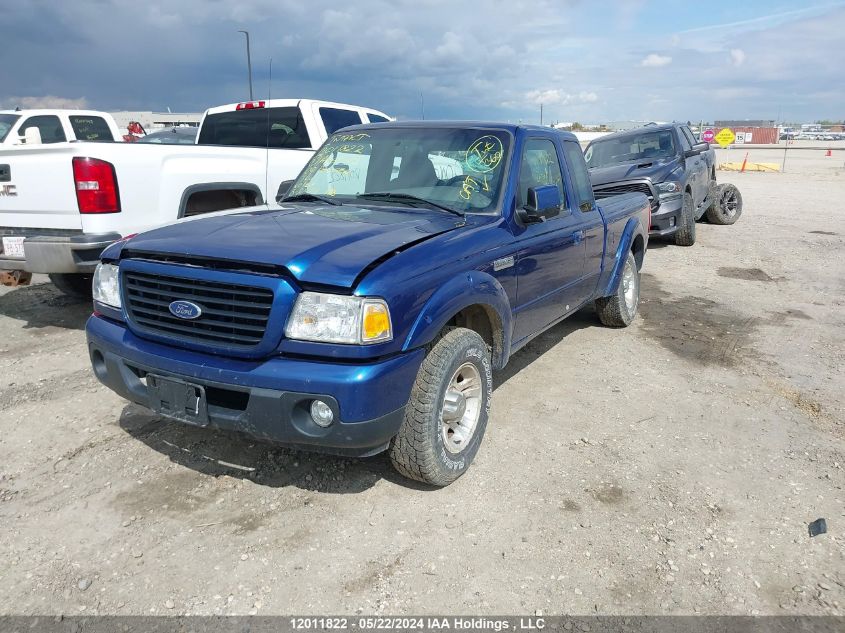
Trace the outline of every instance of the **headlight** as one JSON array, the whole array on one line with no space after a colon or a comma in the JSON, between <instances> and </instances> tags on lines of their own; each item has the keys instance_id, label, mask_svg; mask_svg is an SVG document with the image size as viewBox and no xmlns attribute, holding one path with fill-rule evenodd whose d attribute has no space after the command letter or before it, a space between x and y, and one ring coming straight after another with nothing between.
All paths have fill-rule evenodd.
<instances>
[{"instance_id":1,"label":"headlight","mask_svg":"<svg viewBox=\"0 0 845 633\"><path fill-rule=\"evenodd\" d=\"M291 339L336 343L355 344L367 344L392 340L392 329L388 306L383 299L305 292L298 297L286 327L286 336Z\"/></svg>"},{"instance_id":2,"label":"headlight","mask_svg":"<svg viewBox=\"0 0 845 633\"><path fill-rule=\"evenodd\" d=\"M117 265L105 263L99 263L96 268L93 277L93 297L95 301L118 309L121 308L120 283L119 280L119 268Z\"/></svg>"},{"instance_id":3,"label":"headlight","mask_svg":"<svg viewBox=\"0 0 845 633\"><path fill-rule=\"evenodd\" d=\"M656 185L658 192L662 194L675 193L680 192L681 188L679 183L672 181L667 181Z\"/></svg>"}]
</instances>

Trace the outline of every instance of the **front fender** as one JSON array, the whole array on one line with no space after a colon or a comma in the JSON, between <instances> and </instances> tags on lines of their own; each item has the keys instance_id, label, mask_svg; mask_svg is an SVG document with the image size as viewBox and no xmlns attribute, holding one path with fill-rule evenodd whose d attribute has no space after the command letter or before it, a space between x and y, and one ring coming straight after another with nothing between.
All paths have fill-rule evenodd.
<instances>
[{"instance_id":1,"label":"front fender","mask_svg":"<svg viewBox=\"0 0 845 633\"><path fill-rule=\"evenodd\" d=\"M622 273L625 261L633 243L637 236L644 236L643 228L638 218L630 217L627 222L620 240L614 257L612 271L602 292L600 292L600 296L611 296L616 292Z\"/></svg>"},{"instance_id":2,"label":"front fender","mask_svg":"<svg viewBox=\"0 0 845 633\"><path fill-rule=\"evenodd\" d=\"M474 270L460 274L439 287L429 298L412 326L403 346L403 352L429 344L452 318L462 310L470 306L479 305L485 309L493 327L493 366L498 369L504 366L509 355L512 333L512 311L506 292L494 277L484 272Z\"/></svg>"}]
</instances>

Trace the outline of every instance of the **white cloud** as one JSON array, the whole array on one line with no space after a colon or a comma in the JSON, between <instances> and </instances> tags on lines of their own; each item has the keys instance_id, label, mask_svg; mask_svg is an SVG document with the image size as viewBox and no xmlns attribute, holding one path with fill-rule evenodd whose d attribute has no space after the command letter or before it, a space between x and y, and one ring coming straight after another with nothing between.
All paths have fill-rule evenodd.
<instances>
[{"instance_id":1,"label":"white cloud","mask_svg":"<svg viewBox=\"0 0 845 633\"><path fill-rule=\"evenodd\" d=\"M642 60L640 65L644 67L662 67L668 65L672 62L672 56L665 56L654 53L650 54Z\"/></svg>"},{"instance_id":2,"label":"white cloud","mask_svg":"<svg viewBox=\"0 0 845 633\"><path fill-rule=\"evenodd\" d=\"M11 108L20 107L23 109L84 109L88 107L88 102L85 97L73 98L60 97L51 95L44 96L33 96L9 97L4 100L7 107Z\"/></svg>"},{"instance_id":3,"label":"white cloud","mask_svg":"<svg viewBox=\"0 0 845 633\"><path fill-rule=\"evenodd\" d=\"M595 92L583 91L576 93L569 93L556 89L549 89L547 90L537 90L531 91L526 94L526 102L536 105L566 105L590 103L598 101L598 96Z\"/></svg>"},{"instance_id":4,"label":"white cloud","mask_svg":"<svg viewBox=\"0 0 845 633\"><path fill-rule=\"evenodd\" d=\"M730 52L731 63L735 66L739 66L743 64L746 58L746 53L741 49L735 48L737 49L731 49Z\"/></svg>"}]
</instances>

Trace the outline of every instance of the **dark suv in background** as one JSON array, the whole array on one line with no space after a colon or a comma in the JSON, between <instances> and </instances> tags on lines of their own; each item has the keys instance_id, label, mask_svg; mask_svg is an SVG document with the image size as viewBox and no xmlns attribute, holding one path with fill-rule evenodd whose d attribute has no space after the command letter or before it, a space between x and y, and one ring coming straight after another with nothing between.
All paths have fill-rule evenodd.
<instances>
[{"instance_id":1,"label":"dark suv in background","mask_svg":"<svg viewBox=\"0 0 845 633\"><path fill-rule=\"evenodd\" d=\"M672 237L677 245L689 246L695 243L695 222L714 204L717 197L715 166L715 153L708 143L698 142L687 125L678 123L661 125L651 124L638 128L603 136L591 142L584 152L596 199L633 191L645 193L649 199L652 211L650 236Z\"/></svg>"}]
</instances>

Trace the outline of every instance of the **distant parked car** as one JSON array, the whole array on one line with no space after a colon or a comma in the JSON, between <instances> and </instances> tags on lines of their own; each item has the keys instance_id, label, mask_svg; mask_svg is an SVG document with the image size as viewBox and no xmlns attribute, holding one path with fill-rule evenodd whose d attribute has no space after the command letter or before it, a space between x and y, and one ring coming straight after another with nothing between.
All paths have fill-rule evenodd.
<instances>
[{"instance_id":1,"label":"distant parked car","mask_svg":"<svg viewBox=\"0 0 845 633\"><path fill-rule=\"evenodd\" d=\"M171 144L180 144L191 145L195 144L198 131L198 127L189 127L174 127L161 130L150 133L138 139L137 142L142 143Z\"/></svg>"}]
</instances>

